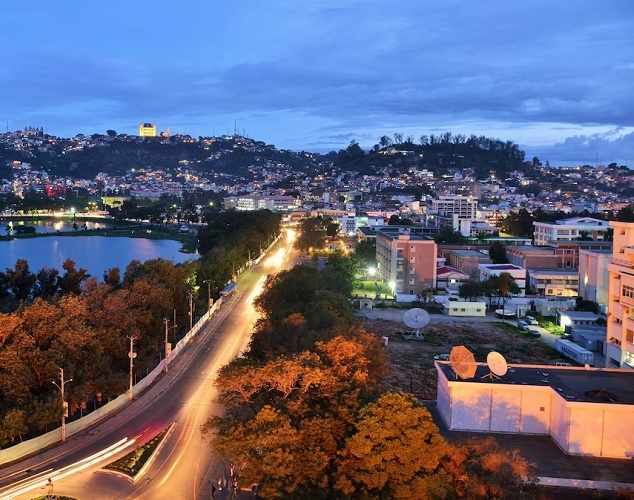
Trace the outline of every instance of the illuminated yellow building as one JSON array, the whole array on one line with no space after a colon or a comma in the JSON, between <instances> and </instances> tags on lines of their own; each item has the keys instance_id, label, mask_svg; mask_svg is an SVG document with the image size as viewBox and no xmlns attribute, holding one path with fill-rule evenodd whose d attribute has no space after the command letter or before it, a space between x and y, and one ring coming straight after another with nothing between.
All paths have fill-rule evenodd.
<instances>
[{"instance_id":1,"label":"illuminated yellow building","mask_svg":"<svg viewBox=\"0 0 634 500\"><path fill-rule=\"evenodd\" d=\"M139 136L146 137L156 137L157 134L156 129L156 125L154 124L148 123L144 123L139 125Z\"/></svg>"}]
</instances>

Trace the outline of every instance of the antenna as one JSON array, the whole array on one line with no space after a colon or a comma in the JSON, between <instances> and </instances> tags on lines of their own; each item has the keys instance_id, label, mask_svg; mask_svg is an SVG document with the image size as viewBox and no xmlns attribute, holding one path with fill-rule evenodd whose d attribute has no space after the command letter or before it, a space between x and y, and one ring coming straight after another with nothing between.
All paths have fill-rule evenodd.
<instances>
[{"instance_id":1,"label":"antenna","mask_svg":"<svg viewBox=\"0 0 634 500\"><path fill-rule=\"evenodd\" d=\"M508 365L506 360L503 355L498 352L492 351L487 356L487 365L489 368L490 372L482 377L481 376L481 380L487 378L492 381L497 379L498 380L507 373L508 369Z\"/></svg>"},{"instance_id":2,"label":"antenna","mask_svg":"<svg viewBox=\"0 0 634 500\"><path fill-rule=\"evenodd\" d=\"M407 340L411 339L424 340L424 336L420 333L420 329L428 325L430 318L428 313L424 309L418 308L411 308L403 314L403 321L407 326L417 330L411 333L407 338Z\"/></svg>"},{"instance_id":3,"label":"antenna","mask_svg":"<svg viewBox=\"0 0 634 500\"><path fill-rule=\"evenodd\" d=\"M469 379L473 378L477 370L477 366L474 355L469 349L464 346L456 346L452 348L449 358L451 366L454 371L456 378Z\"/></svg>"}]
</instances>

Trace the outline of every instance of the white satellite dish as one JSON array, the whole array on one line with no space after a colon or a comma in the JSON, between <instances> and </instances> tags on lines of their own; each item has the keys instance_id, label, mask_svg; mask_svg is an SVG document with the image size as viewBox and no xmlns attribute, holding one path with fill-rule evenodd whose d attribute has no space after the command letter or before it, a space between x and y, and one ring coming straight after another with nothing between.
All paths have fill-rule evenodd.
<instances>
[{"instance_id":1,"label":"white satellite dish","mask_svg":"<svg viewBox=\"0 0 634 500\"><path fill-rule=\"evenodd\" d=\"M489 367L490 373L480 378L487 378L491 380L499 379L507 373L508 369L508 365L506 360L503 355L498 352L492 351L487 356L487 366Z\"/></svg>"},{"instance_id":2,"label":"white satellite dish","mask_svg":"<svg viewBox=\"0 0 634 500\"><path fill-rule=\"evenodd\" d=\"M415 332L411 332L413 333L406 338L410 339L413 338L420 339L424 339L424 336L420 333L420 329L428 325L430 318L428 313L424 309L418 308L413 308L406 311L403 315L403 322L410 328L415 329Z\"/></svg>"}]
</instances>

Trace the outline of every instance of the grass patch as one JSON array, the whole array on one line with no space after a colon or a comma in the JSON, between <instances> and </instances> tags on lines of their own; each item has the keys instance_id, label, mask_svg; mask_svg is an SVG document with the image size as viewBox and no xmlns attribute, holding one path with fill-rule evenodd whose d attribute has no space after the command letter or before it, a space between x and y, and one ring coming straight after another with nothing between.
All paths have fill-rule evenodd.
<instances>
[{"instance_id":1,"label":"grass patch","mask_svg":"<svg viewBox=\"0 0 634 500\"><path fill-rule=\"evenodd\" d=\"M105 466L104 469L114 471L128 476L133 479L135 478L157 449L171 428L171 425L159 434L142 446L140 446L125 456Z\"/></svg>"}]
</instances>

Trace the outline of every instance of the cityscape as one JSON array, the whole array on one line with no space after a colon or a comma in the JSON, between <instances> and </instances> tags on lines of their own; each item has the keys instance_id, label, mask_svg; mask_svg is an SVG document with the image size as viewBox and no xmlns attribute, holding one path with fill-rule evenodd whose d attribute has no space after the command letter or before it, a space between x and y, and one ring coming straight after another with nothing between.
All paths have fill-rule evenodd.
<instances>
[{"instance_id":1,"label":"cityscape","mask_svg":"<svg viewBox=\"0 0 634 500\"><path fill-rule=\"evenodd\" d=\"M251 302L267 286L271 310L265 314L274 322L275 311L291 307L267 278L278 268L289 288L315 280L304 273L343 272L343 259L353 259L357 284L346 290L367 325L399 364L402 347L413 342L437 377L414 370L409 385L393 387L421 398L434 421L444 432L531 435L543 438L538 475L530 469L535 452L526 444L520 449L532 462L517 462L518 474L528 474L532 482L518 481L500 488L530 496L535 483L554 492L595 483L608 499L616 487L628 491L628 458L634 446L626 437L633 396L634 352L628 313L634 282L630 283L629 243L634 234L630 169L616 164L553 169L535 157L527 161L514 145L482 137L454 137L448 133L416 143L410 138L382 136L369 152L352 142L346 149L327 154L285 151L240 135L200 138L158 132L155 124L140 123L138 135L108 133L64 139L50 136L37 126L1 135L5 167L0 196L7 243L24 238L31 227L38 239L38 221L49 219L94 221L67 229L96 240L107 232L124 236L139 228L148 239L163 233L199 243L191 261L177 265L148 260L141 275L130 266L108 270L93 283L82 263L64 262L64 274L30 271L27 262L8 263L4 274L4 323L9 326L19 299L56 301L58 296L77 294L89 309L97 287L122 287L129 295L131 321L143 323L145 314L155 314L152 323L164 323L165 342L160 341L162 326L122 342L117 355L131 359L129 389L116 384L103 390L122 394L110 403L80 399L80 359L62 362L53 389L67 388L60 441L69 443L111 406L131 412L165 412L164 418L138 417L139 449L156 446L176 431L165 403L143 406L144 390L160 390L188 354L192 340L226 342L225 369L200 386L197 398L209 398L213 387L227 407L224 425L199 417L204 436L232 424L241 410L230 403L244 374L230 360L240 352L256 359L283 347L269 344L267 329L250 332L256 313ZM262 479L235 449L243 445L222 434L212 445L200 443L207 479L194 481L194 489L219 498L226 494L268 497L291 486ZM484 363L459 344L440 355L438 345L425 346L426 337L435 338L450 324L457 342L465 327L475 335L506 328L507 346L497 345ZM27 498L33 485L80 492L88 486L106 499L118 485L104 482L98 473L87 484L59 473L48 484L43 476L27 480L23 488L6 482L8 498ZM233 227L238 220L241 226L267 228L254 248L252 243L221 265L211 236L221 227ZM363 482L356 475L332 484L334 490L401 497L427 489L392 479L386 468L383 480ZM185 301L168 301L157 315L136 302L133 272L150 283L153 272L162 275L151 296L164 303L170 283L178 283ZM609 461L609 474L578 477L578 469L558 477L548 465L558 456L590 456ZM166 151L158 167L141 163L132 168L111 167L113 154L124 164L151 148ZM416 334L379 330L386 318L402 324L414 310L426 320L415 324ZM483 169L480 157L469 167L460 166L464 152L482 154L483 148L499 150L487 159L493 168ZM135 445L123 427L109 439L119 438L114 453L121 456ZM539 355L516 355L517 341L550 349ZM238 338L219 316L235 309L231 316L244 325ZM8 446L0 459L10 466L20 453L18 446ZM4 417L8 434L29 432L23 424L9 423L11 409ZM98 464L107 460L103 442L90 446ZM467 487L447 478L442 497ZM611 430L589 440L587 429L599 423ZM31 273L33 288L18 288L16 278ZM59 429L24 442L59 440ZM68 455L69 471L83 470L79 456ZM68 164L97 174L92 177L68 173ZM380 405L410 405L387 394ZM478 354L484 338L466 343ZM13 350L12 333L5 333L7 353ZM111 379L125 378L125 361ZM291 233L285 250L274 249ZM518 391L514 384L527 385L532 392ZM192 472L181 462L182 479ZM101 149L98 159L83 155ZM598 383L604 392L589 396ZM475 447L467 453L493 453ZM148 418L156 423L141 432ZM127 144L125 155L115 152Z\"/></svg>"},{"instance_id":2,"label":"cityscape","mask_svg":"<svg viewBox=\"0 0 634 500\"><path fill-rule=\"evenodd\" d=\"M356 0L308 2L129 2L124 5L69 1L59 4L10 2L3 6L3 41L0 62L0 500L304 499L634 500L634 107L634 17L630 0L430 2Z\"/></svg>"}]
</instances>

